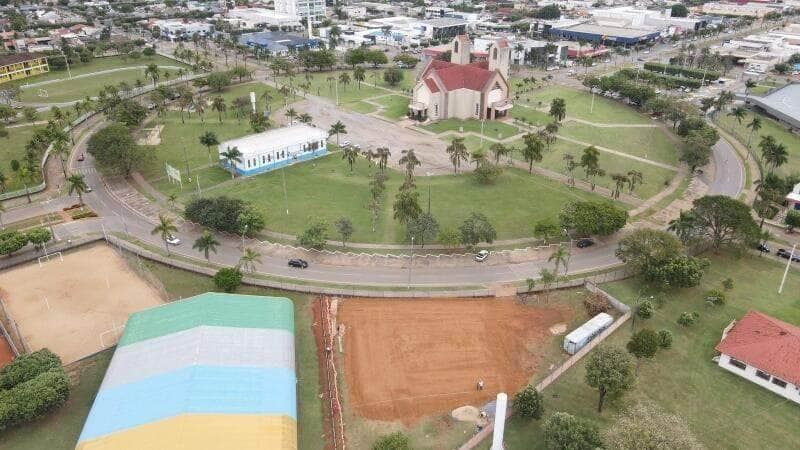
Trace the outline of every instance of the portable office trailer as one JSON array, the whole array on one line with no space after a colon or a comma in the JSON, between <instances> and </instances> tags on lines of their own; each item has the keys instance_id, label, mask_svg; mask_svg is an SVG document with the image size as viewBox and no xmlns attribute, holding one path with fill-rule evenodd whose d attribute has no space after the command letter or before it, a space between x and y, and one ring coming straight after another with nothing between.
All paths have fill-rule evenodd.
<instances>
[{"instance_id":1,"label":"portable office trailer","mask_svg":"<svg viewBox=\"0 0 800 450\"><path fill-rule=\"evenodd\" d=\"M614 320L613 317L605 313L600 313L567 335L564 340L563 349L570 354L574 354L582 348L593 339L612 324Z\"/></svg>"}]
</instances>

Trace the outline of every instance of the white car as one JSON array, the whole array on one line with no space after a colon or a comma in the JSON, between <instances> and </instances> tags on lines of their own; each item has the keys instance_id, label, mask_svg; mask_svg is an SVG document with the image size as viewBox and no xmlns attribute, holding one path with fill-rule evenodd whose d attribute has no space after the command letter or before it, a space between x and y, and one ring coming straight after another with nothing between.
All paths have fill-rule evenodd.
<instances>
[{"instance_id":1,"label":"white car","mask_svg":"<svg viewBox=\"0 0 800 450\"><path fill-rule=\"evenodd\" d=\"M171 245L178 245L181 243L180 239L179 239L173 235L169 235L166 239L166 242Z\"/></svg>"},{"instance_id":2,"label":"white car","mask_svg":"<svg viewBox=\"0 0 800 450\"><path fill-rule=\"evenodd\" d=\"M475 261L480 262L481 262L487 259L490 253L490 252L486 250L482 250L477 253L475 257Z\"/></svg>"},{"instance_id":3,"label":"white car","mask_svg":"<svg viewBox=\"0 0 800 450\"><path fill-rule=\"evenodd\" d=\"M341 142L341 147L347 147L351 145L351 142L349 140L345 140Z\"/></svg>"}]
</instances>

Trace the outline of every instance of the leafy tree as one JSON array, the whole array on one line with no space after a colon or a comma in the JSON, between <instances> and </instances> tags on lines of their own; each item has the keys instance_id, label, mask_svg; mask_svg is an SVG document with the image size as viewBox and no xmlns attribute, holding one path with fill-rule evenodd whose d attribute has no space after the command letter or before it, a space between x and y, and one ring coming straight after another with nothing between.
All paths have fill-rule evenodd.
<instances>
[{"instance_id":1,"label":"leafy tree","mask_svg":"<svg viewBox=\"0 0 800 450\"><path fill-rule=\"evenodd\" d=\"M349 219L345 217L340 217L334 224L341 238L342 243L346 248L346 243L350 238L355 230L353 224Z\"/></svg>"},{"instance_id":2,"label":"leafy tree","mask_svg":"<svg viewBox=\"0 0 800 450\"><path fill-rule=\"evenodd\" d=\"M328 224L322 220L314 220L306 230L297 238L301 246L308 248L320 250L323 249L328 238Z\"/></svg>"},{"instance_id":3,"label":"leafy tree","mask_svg":"<svg viewBox=\"0 0 800 450\"><path fill-rule=\"evenodd\" d=\"M559 19L561 15L561 11L557 4L552 4L539 8L533 12L533 17L541 19L552 20Z\"/></svg>"},{"instance_id":4,"label":"leafy tree","mask_svg":"<svg viewBox=\"0 0 800 450\"><path fill-rule=\"evenodd\" d=\"M787 226L787 231L791 233L795 228L800 227L800 211L792 210L788 210L784 218L784 222Z\"/></svg>"},{"instance_id":5,"label":"leafy tree","mask_svg":"<svg viewBox=\"0 0 800 450\"><path fill-rule=\"evenodd\" d=\"M513 401L513 410L516 416L539 420L544 412L543 398L534 386L529 385L517 393Z\"/></svg>"},{"instance_id":6,"label":"leafy tree","mask_svg":"<svg viewBox=\"0 0 800 450\"><path fill-rule=\"evenodd\" d=\"M422 214L422 210L419 204L419 194L413 187L404 185L398 192L393 205L394 219L402 224L406 224L416 219Z\"/></svg>"},{"instance_id":7,"label":"leafy tree","mask_svg":"<svg viewBox=\"0 0 800 450\"><path fill-rule=\"evenodd\" d=\"M697 450L705 448L694 436L684 420L677 416L669 414L654 404L638 403L622 414L604 434L604 440L606 447L620 450L658 449L691 450Z\"/></svg>"},{"instance_id":8,"label":"leafy tree","mask_svg":"<svg viewBox=\"0 0 800 450\"><path fill-rule=\"evenodd\" d=\"M564 99L560 98L554 98L551 102L549 111L549 115L553 117L556 122L561 122L565 118L566 114L566 103Z\"/></svg>"},{"instance_id":9,"label":"leafy tree","mask_svg":"<svg viewBox=\"0 0 800 450\"><path fill-rule=\"evenodd\" d=\"M660 266L678 256L682 253L682 245L674 235L663 231L646 228L642 228L632 232L620 240L615 255L637 273L648 274L651 270Z\"/></svg>"},{"instance_id":10,"label":"leafy tree","mask_svg":"<svg viewBox=\"0 0 800 450\"><path fill-rule=\"evenodd\" d=\"M606 236L614 233L623 227L627 221L628 213L620 208L608 202L602 201L593 202L588 201L571 202L563 207L559 215L562 227L568 229L573 230L579 235L585 236L594 235Z\"/></svg>"},{"instance_id":11,"label":"leafy tree","mask_svg":"<svg viewBox=\"0 0 800 450\"><path fill-rule=\"evenodd\" d=\"M671 17L687 17L687 16L689 12L685 5L681 4L682 3L678 3L671 6Z\"/></svg>"},{"instance_id":12,"label":"leafy tree","mask_svg":"<svg viewBox=\"0 0 800 450\"><path fill-rule=\"evenodd\" d=\"M462 244L472 247L476 246L479 242L485 242L491 244L496 238L496 230L486 216L481 213L472 212L468 218L459 226L459 230Z\"/></svg>"},{"instance_id":13,"label":"leafy tree","mask_svg":"<svg viewBox=\"0 0 800 450\"><path fill-rule=\"evenodd\" d=\"M372 444L372 450L410 450L412 449L409 438L403 433L398 431L381 437Z\"/></svg>"},{"instance_id":14,"label":"leafy tree","mask_svg":"<svg viewBox=\"0 0 800 450\"><path fill-rule=\"evenodd\" d=\"M669 330L663 329L658 332L659 346L664 349L670 348L673 344L674 338L673 334Z\"/></svg>"},{"instance_id":15,"label":"leafy tree","mask_svg":"<svg viewBox=\"0 0 800 450\"><path fill-rule=\"evenodd\" d=\"M602 412L603 403L607 395L621 393L631 388L634 381L633 364L628 355L620 348L609 346L601 346L594 350L590 355L586 364L586 383L599 391L598 412Z\"/></svg>"},{"instance_id":16,"label":"leafy tree","mask_svg":"<svg viewBox=\"0 0 800 450\"><path fill-rule=\"evenodd\" d=\"M724 246L735 246L750 243L759 236L759 229L750 212L750 208L741 201L722 195L712 195L696 199L693 203L693 208L689 211L691 221L689 235L707 242L716 250Z\"/></svg>"},{"instance_id":17,"label":"leafy tree","mask_svg":"<svg viewBox=\"0 0 800 450\"><path fill-rule=\"evenodd\" d=\"M636 315L641 318L645 320L651 318L654 312L654 305L649 299L641 301L636 309Z\"/></svg>"},{"instance_id":18,"label":"leafy tree","mask_svg":"<svg viewBox=\"0 0 800 450\"><path fill-rule=\"evenodd\" d=\"M130 127L134 127L140 125L147 115L147 109L132 99L121 99L106 110L106 116L110 119Z\"/></svg>"},{"instance_id":19,"label":"leafy tree","mask_svg":"<svg viewBox=\"0 0 800 450\"><path fill-rule=\"evenodd\" d=\"M171 254L169 249L168 240L173 234L177 232L177 228L174 223L172 219L160 213L159 218L159 222L151 231L151 235L159 235L163 241L168 255Z\"/></svg>"},{"instance_id":20,"label":"leafy tree","mask_svg":"<svg viewBox=\"0 0 800 450\"><path fill-rule=\"evenodd\" d=\"M597 426L587 420L573 416L565 412L556 412L546 420L543 426L543 432L545 443L547 448L553 450L593 450L602 446L602 443Z\"/></svg>"},{"instance_id":21,"label":"leafy tree","mask_svg":"<svg viewBox=\"0 0 800 450\"><path fill-rule=\"evenodd\" d=\"M100 168L112 174L127 176L147 159L147 154L144 149L136 144L128 128L124 124L114 123L93 134L89 139L87 145L88 152L94 156L95 160Z\"/></svg>"},{"instance_id":22,"label":"leafy tree","mask_svg":"<svg viewBox=\"0 0 800 450\"><path fill-rule=\"evenodd\" d=\"M521 148L524 161L529 162L529 173L532 173L533 162L540 162L543 158L544 144L539 136L531 133L527 133L523 137L524 146Z\"/></svg>"},{"instance_id":23,"label":"leafy tree","mask_svg":"<svg viewBox=\"0 0 800 450\"><path fill-rule=\"evenodd\" d=\"M661 265L649 268L645 276L650 281L664 289L669 288L684 288L697 286L709 265L708 260L685 255L680 255L667 261Z\"/></svg>"},{"instance_id":24,"label":"leafy tree","mask_svg":"<svg viewBox=\"0 0 800 450\"><path fill-rule=\"evenodd\" d=\"M538 220L534 225L533 230L534 236L545 241L547 243L552 239L560 236L563 234L563 230L555 220L551 218L546 218Z\"/></svg>"},{"instance_id":25,"label":"leafy tree","mask_svg":"<svg viewBox=\"0 0 800 450\"><path fill-rule=\"evenodd\" d=\"M435 217L430 212L423 212L416 218L409 221L406 226L409 239L413 236L418 240L422 247L428 242L434 240L439 232L439 224Z\"/></svg>"},{"instance_id":26,"label":"leafy tree","mask_svg":"<svg viewBox=\"0 0 800 450\"><path fill-rule=\"evenodd\" d=\"M698 167L703 166L709 163L712 152L712 146L718 141L719 137L716 130L703 123L703 127L695 130L689 131L685 139L682 154L680 159L689 165L693 172Z\"/></svg>"},{"instance_id":27,"label":"leafy tree","mask_svg":"<svg viewBox=\"0 0 800 450\"><path fill-rule=\"evenodd\" d=\"M213 278L213 281L216 288L228 293L234 292L242 282L243 276L242 272L236 267L232 268L222 268L217 271Z\"/></svg>"},{"instance_id":28,"label":"leafy tree","mask_svg":"<svg viewBox=\"0 0 800 450\"><path fill-rule=\"evenodd\" d=\"M383 74L383 78L386 83L392 87L396 86L401 83L404 77L404 73L398 68L390 67L385 70Z\"/></svg>"},{"instance_id":29,"label":"leafy tree","mask_svg":"<svg viewBox=\"0 0 800 450\"><path fill-rule=\"evenodd\" d=\"M16 230L9 230L4 232L0 232L0 255L10 255L24 247L28 242L27 236L24 234Z\"/></svg>"},{"instance_id":30,"label":"leafy tree","mask_svg":"<svg viewBox=\"0 0 800 450\"><path fill-rule=\"evenodd\" d=\"M27 241L34 245L37 250L41 250L46 243L52 239L52 235L51 231L47 228L43 227L38 227L29 230L25 233L25 237Z\"/></svg>"},{"instance_id":31,"label":"leafy tree","mask_svg":"<svg viewBox=\"0 0 800 450\"><path fill-rule=\"evenodd\" d=\"M439 232L437 236L437 241L442 245L448 248L455 248L461 244L461 237L458 231L452 228L448 227L443 227Z\"/></svg>"},{"instance_id":32,"label":"leafy tree","mask_svg":"<svg viewBox=\"0 0 800 450\"><path fill-rule=\"evenodd\" d=\"M474 175L479 184L486 185L494 184L502 174L503 170L500 166L489 162L487 162L478 165L474 172Z\"/></svg>"},{"instance_id":33,"label":"leafy tree","mask_svg":"<svg viewBox=\"0 0 800 450\"><path fill-rule=\"evenodd\" d=\"M642 358L650 359L654 357L659 348L659 339L657 333L649 329L645 328L633 334L626 347L629 352L637 358L637 371Z\"/></svg>"},{"instance_id":34,"label":"leafy tree","mask_svg":"<svg viewBox=\"0 0 800 450\"><path fill-rule=\"evenodd\" d=\"M197 238L194 243L192 248L199 251L203 253L206 260L210 262L210 252L213 251L216 255L217 251L217 247L220 243L216 239L208 230L204 230L200 237Z\"/></svg>"},{"instance_id":35,"label":"leafy tree","mask_svg":"<svg viewBox=\"0 0 800 450\"><path fill-rule=\"evenodd\" d=\"M695 312L685 312L681 313L681 314L677 320L677 323L685 327L693 326L699 318L699 313Z\"/></svg>"},{"instance_id":36,"label":"leafy tree","mask_svg":"<svg viewBox=\"0 0 800 450\"><path fill-rule=\"evenodd\" d=\"M214 72L206 78L208 86L217 92L222 92L222 90L230 85L232 81L231 78L231 74L227 72Z\"/></svg>"}]
</instances>

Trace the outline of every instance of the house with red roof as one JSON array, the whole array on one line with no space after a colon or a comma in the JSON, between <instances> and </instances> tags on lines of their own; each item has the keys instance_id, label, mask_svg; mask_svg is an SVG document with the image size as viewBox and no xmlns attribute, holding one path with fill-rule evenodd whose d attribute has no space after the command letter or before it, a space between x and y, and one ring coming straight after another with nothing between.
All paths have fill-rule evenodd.
<instances>
[{"instance_id":1,"label":"house with red roof","mask_svg":"<svg viewBox=\"0 0 800 450\"><path fill-rule=\"evenodd\" d=\"M513 106L510 100L510 86L508 82L508 74L510 63L511 49L506 39L499 39L490 46L484 60L473 61L472 43L466 35L460 35L455 37L450 46L450 61L433 58L429 60L420 73L413 91L413 99L409 106L409 116L420 121L435 121L449 118L470 119L493 119L504 116Z\"/></svg>"},{"instance_id":2,"label":"house with red roof","mask_svg":"<svg viewBox=\"0 0 800 450\"><path fill-rule=\"evenodd\" d=\"M723 338L716 347L720 354L718 361L719 366L783 397L800 404L800 328L756 311L750 311L738 321L733 321L723 332Z\"/></svg>"}]
</instances>

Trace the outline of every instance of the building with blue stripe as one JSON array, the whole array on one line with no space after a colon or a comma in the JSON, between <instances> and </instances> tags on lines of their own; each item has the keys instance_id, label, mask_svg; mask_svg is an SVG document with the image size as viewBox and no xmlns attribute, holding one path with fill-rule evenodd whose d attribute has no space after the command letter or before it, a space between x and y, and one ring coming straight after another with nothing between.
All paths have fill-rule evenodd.
<instances>
[{"instance_id":1,"label":"building with blue stripe","mask_svg":"<svg viewBox=\"0 0 800 450\"><path fill-rule=\"evenodd\" d=\"M224 156L230 149L237 148L242 155L239 161L234 161L232 167L237 174L244 176L254 175L276 169L297 162L310 160L327 154L327 133L321 129L304 124L294 125L223 142L218 146L220 163L226 170L231 170L231 162Z\"/></svg>"}]
</instances>

